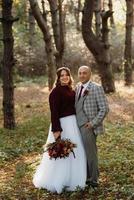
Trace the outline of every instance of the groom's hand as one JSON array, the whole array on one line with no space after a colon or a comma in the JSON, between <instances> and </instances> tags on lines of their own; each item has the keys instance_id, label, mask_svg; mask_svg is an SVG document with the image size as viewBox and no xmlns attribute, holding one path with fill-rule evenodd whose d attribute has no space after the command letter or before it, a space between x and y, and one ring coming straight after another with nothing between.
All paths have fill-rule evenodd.
<instances>
[{"instance_id":1,"label":"groom's hand","mask_svg":"<svg viewBox=\"0 0 134 200\"><path fill-rule=\"evenodd\" d=\"M90 129L92 128L92 124L91 126L90 122L87 122L84 127Z\"/></svg>"},{"instance_id":2,"label":"groom's hand","mask_svg":"<svg viewBox=\"0 0 134 200\"><path fill-rule=\"evenodd\" d=\"M61 132L59 131L57 131L53 133L54 135L55 140L59 137L61 136Z\"/></svg>"}]
</instances>

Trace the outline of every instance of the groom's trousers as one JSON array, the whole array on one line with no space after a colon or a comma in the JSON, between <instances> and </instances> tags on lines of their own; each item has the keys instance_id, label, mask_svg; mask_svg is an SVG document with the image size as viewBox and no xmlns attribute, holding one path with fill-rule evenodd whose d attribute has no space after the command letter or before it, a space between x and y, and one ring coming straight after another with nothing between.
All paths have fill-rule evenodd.
<instances>
[{"instance_id":1,"label":"groom's trousers","mask_svg":"<svg viewBox=\"0 0 134 200\"><path fill-rule=\"evenodd\" d=\"M92 129L85 128L83 125L81 128L80 126L80 130L82 138L84 145L87 158L87 180L93 181L97 182L98 180L99 175L98 164L98 159L97 150L96 141L97 137L94 133Z\"/></svg>"}]
</instances>

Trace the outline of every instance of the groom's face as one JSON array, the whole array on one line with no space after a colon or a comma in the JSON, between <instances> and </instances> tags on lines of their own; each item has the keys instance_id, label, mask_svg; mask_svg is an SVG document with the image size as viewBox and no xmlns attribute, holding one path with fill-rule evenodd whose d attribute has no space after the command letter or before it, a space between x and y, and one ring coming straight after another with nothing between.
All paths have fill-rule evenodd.
<instances>
[{"instance_id":1,"label":"groom's face","mask_svg":"<svg viewBox=\"0 0 134 200\"><path fill-rule=\"evenodd\" d=\"M89 69L84 67L80 67L82 68L79 68L78 73L78 77L80 82L84 84L85 83L89 81L90 79L91 73Z\"/></svg>"}]
</instances>

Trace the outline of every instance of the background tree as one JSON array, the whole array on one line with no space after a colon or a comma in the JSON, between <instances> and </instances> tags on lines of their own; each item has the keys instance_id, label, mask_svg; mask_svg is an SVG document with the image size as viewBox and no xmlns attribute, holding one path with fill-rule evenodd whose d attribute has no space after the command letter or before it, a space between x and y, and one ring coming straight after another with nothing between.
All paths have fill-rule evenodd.
<instances>
[{"instance_id":1,"label":"background tree","mask_svg":"<svg viewBox=\"0 0 134 200\"><path fill-rule=\"evenodd\" d=\"M95 0L94 2L94 6L95 20L95 27L96 37L99 39L101 39L101 28L102 20L101 22L102 18L101 20L102 5L102 1L100 0Z\"/></svg>"},{"instance_id":2,"label":"background tree","mask_svg":"<svg viewBox=\"0 0 134 200\"><path fill-rule=\"evenodd\" d=\"M132 78L132 34L133 24L133 20L134 6L133 8L134 4L134 0L126 0L126 25L125 42L124 59L124 68L125 80L125 84L127 85L131 85L133 81Z\"/></svg>"},{"instance_id":3,"label":"background tree","mask_svg":"<svg viewBox=\"0 0 134 200\"><path fill-rule=\"evenodd\" d=\"M31 47L34 45L35 39L35 19L32 12L31 8L29 8L29 19L28 17L29 21L29 43Z\"/></svg>"},{"instance_id":4,"label":"background tree","mask_svg":"<svg viewBox=\"0 0 134 200\"><path fill-rule=\"evenodd\" d=\"M113 0L108 0L108 6L110 11L113 12ZM110 19L110 23L111 27L115 27L115 24L113 15L111 15Z\"/></svg>"},{"instance_id":5,"label":"background tree","mask_svg":"<svg viewBox=\"0 0 134 200\"><path fill-rule=\"evenodd\" d=\"M81 31L81 19L80 21L81 18L80 13L81 15L82 9L83 5L82 7L82 1L80 0L78 0L76 6L74 8L74 12L76 23L76 27L77 31Z\"/></svg>"},{"instance_id":6,"label":"background tree","mask_svg":"<svg viewBox=\"0 0 134 200\"><path fill-rule=\"evenodd\" d=\"M37 0L29 0L33 14L43 34L44 39L45 43L45 47L47 56L48 74L48 77L49 89L51 89L53 85L55 78L55 69L54 54L52 40L50 33L49 27L48 27L46 18L44 17L43 16L43 15L39 7ZM44 8L45 9L45 5ZM43 11L45 12L45 10Z\"/></svg>"},{"instance_id":7,"label":"background tree","mask_svg":"<svg viewBox=\"0 0 134 200\"><path fill-rule=\"evenodd\" d=\"M63 10L62 5L63 1L61 0L48 0L50 8L53 33L53 38L51 37L51 33L49 28L48 25L46 9L45 4L46 6L46 2L42 0L42 7L43 13L40 8L37 0L31 1L33 0L29 0L33 14L43 34L45 43L47 58L48 62L48 66L49 88L51 89L53 85L55 79L55 75L56 67L61 67L63 64L64 44L65 44L64 35L64 27L65 23L64 21L65 19L63 15ZM54 40L54 44L53 46L53 42Z\"/></svg>"},{"instance_id":8,"label":"background tree","mask_svg":"<svg viewBox=\"0 0 134 200\"><path fill-rule=\"evenodd\" d=\"M3 88L3 105L4 123L4 127L9 129L13 129L15 126L14 106L14 93L13 74L13 67L15 63L13 50L14 44L14 40L12 30L12 26L14 21L18 20L18 18L13 18L12 13L12 7L13 1L11 0L2 0L2 17L1 19L3 31L3 38L4 48L2 64L2 70Z\"/></svg>"},{"instance_id":9,"label":"background tree","mask_svg":"<svg viewBox=\"0 0 134 200\"><path fill-rule=\"evenodd\" d=\"M93 54L98 65L99 72L101 79L102 84L104 89L106 93L113 92L115 91L115 88L113 75L112 71L110 54L109 49L110 47L108 39L108 31L109 33L108 24L108 19L111 17L112 13L111 11L105 11L101 14L102 18L102 36L101 40L95 35L92 29L92 25L94 9L94 1L92 0L85 0L83 13L82 22L82 33L85 43L88 48L92 53Z\"/></svg>"},{"instance_id":10,"label":"background tree","mask_svg":"<svg viewBox=\"0 0 134 200\"><path fill-rule=\"evenodd\" d=\"M52 25L54 38L56 50L55 49L56 66L58 68L62 66L63 64L63 58L65 42L64 34L65 36L64 31L65 17L64 17L62 5L63 1L61 0L48 0L50 7L51 14L52 18Z\"/></svg>"}]
</instances>

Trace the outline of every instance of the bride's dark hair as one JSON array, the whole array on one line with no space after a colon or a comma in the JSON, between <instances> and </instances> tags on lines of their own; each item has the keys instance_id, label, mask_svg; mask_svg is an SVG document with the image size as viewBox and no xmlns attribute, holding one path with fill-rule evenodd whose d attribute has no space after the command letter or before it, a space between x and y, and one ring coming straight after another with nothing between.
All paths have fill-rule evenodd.
<instances>
[{"instance_id":1,"label":"bride's dark hair","mask_svg":"<svg viewBox=\"0 0 134 200\"><path fill-rule=\"evenodd\" d=\"M68 67L60 67L62 68L58 68L56 73L57 77L55 83L56 87L57 86L61 85L60 78L61 77L61 73L63 70L67 72L67 74L70 78L69 84L68 84L70 88L72 88L73 80L70 70Z\"/></svg>"}]
</instances>

